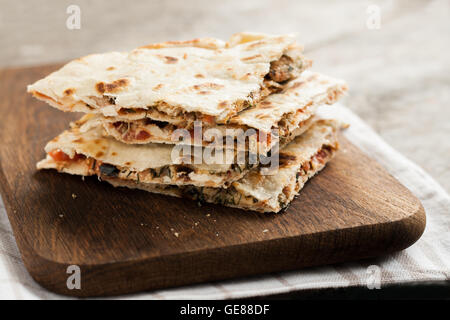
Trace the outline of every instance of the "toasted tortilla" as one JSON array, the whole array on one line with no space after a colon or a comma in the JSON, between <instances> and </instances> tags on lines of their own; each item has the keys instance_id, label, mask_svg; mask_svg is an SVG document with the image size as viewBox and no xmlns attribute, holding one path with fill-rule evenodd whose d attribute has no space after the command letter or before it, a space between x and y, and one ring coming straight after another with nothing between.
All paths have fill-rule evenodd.
<instances>
[{"instance_id":1,"label":"toasted tortilla","mask_svg":"<svg viewBox=\"0 0 450 320\"><path fill-rule=\"evenodd\" d=\"M255 129L255 135L263 133L265 138L272 134L272 130L276 131L278 139L257 139L257 144L252 152L256 152L260 154L266 154L279 142L281 147L289 142L298 135L307 130L319 105L326 104L333 104L346 92L347 87L344 81L332 78L316 73L305 71L299 78L290 82L282 92L270 95L253 107L245 110L231 119L228 124L218 125L202 126L203 133L210 129L218 130L223 141L219 141L221 147L226 147L226 137L236 137L238 130L245 131L249 129ZM177 124L145 118L127 121L116 117L105 117L100 114L83 119L82 130L95 126L102 125L108 135L122 142L133 144L160 143L176 144L181 143L208 147L217 146L216 137L208 139L205 135L196 142L192 136L189 140L181 141L174 139L174 132L178 129L193 130L189 123ZM248 144L239 147L248 149Z\"/></svg>"},{"instance_id":2,"label":"toasted tortilla","mask_svg":"<svg viewBox=\"0 0 450 320\"><path fill-rule=\"evenodd\" d=\"M196 162L195 155L198 149L201 155L211 150L203 148L185 148L181 146L180 150L173 154L175 146L163 144L129 145L118 141L110 137L105 137L100 127L93 127L81 133L79 126L75 123L70 130L66 130L47 144L45 148L47 154L46 158L37 164L37 169L55 169L61 172L82 175L97 175L101 178L108 177L116 177L121 179L147 183L153 183L218 187L226 188L234 181L239 179L252 168L258 165L258 158L250 162L247 155L243 155L244 159L237 162L239 154L232 150L223 150L224 157L215 162L213 158L207 160L203 157L198 157L200 161ZM209 152L213 156L217 153Z\"/></svg>"},{"instance_id":3,"label":"toasted tortilla","mask_svg":"<svg viewBox=\"0 0 450 320\"><path fill-rule=\"evenodd\" d=\"M302 188L307 181L325 167L326 163L333 157L338 147L337 134L340 124L332 120L320 120L315 122L309 130L302 135L297 137L280 151L280 165L276 172L269 174L262 174L261 168L253 168L242 178L236 181L228 188L200 187L188 185L177 185L141 182L122 179L118 177L104 177L103 179L117 187L124 187L140 189L155 193L192 199L196 201L214 203L232 207L263 212L278 212L286 208ZM80 171L76 163L71 163L65 168L67 173L84 174L82 170Z\"/></svg>"},{"instance_id":4,"label":"toasted tortilla","mask_svg":"<svg viewBox=\"0 0 450 320\"><path fill-rule=\"evenodd\" d=\"M188 118L207 122L224 123L232 116L244 109L256 103L263 97L272 92L281 90L284 83L299 75L303 70L312 64L301 55L302 48L295 43L293 36L288 35L276 36L262 34L240 33L232 36L227 43L217 39L205 38L182 42L169 42L150 45L138 48L130 52L113 52L86 56L72 61L57 71L29 86L28 91L38 98L63 111L97 113L107 116L133 117L135 113L144 113L156 120L179 122Z\"/></svg>"}]
</instances>

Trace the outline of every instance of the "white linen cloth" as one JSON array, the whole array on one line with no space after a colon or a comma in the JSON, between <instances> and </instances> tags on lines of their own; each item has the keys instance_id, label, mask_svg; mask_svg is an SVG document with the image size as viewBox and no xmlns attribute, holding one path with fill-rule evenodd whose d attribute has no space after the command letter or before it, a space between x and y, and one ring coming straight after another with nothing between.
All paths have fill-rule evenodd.
<instances>
[{"instance_id":1,"label":"white linen cloth","mask_svg":"<svg viewBox=\"0 0 450 320\"><path fill-rule=\"evenodd\" d=\"M217 299L259 296L308 289L353 286L357 285L371 287L389 284L415 281L450 280L450 198L440 185L419 167L400 154L387 144L355 114L345 107L338 104L326 109L326 113L351 125L344 133L347 138L362 150L375 159L420 199L426 211L427 223L423 236L412 246L402 251L383 257L356 262L328 266L308 268L295 271L278 273L243 279L226 281L210 284L203 284L129 295L113 298L138 299ZM0 299L61 299L66 297L52 293L41 287L30 277L23 264L3 204L0 198Z\"/></svg>"}]
</instances>

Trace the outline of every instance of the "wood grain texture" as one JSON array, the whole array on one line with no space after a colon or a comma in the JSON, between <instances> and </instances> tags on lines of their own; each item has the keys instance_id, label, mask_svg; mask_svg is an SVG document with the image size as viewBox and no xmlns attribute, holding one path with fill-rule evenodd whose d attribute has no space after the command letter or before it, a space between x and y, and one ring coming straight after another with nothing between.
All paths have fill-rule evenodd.
<instances>
[{"instance_id":1,"label":"wood grain texture","mask_svg":"<svg viewBox=\"0 0 450 320\"><path fill-rule=\"evenodd\" d=\"M287 211L282 214L263 214L211 205L198 206L195 202L152 194L141 191L115 188L92 177L84 179L51 171L36 172L35 163L44 156L43 148L46 142L62 131L77 115L60 112L27 96L25 86L55 69L58 66L0 70L1 88L0 114L2 121L0 132L2 146L0 150L0 188L14 233L25 265L33 278L43 286L58 293L80 296L112 295L265 273L371 257L407 248L420 237L425 227L425 215L422 205L411 193L376 163L343 138L341 151L322 173L309 182ZM67 290L67 267L73 263L81 267L81 290Z\"/></svg>"}]
</instances>

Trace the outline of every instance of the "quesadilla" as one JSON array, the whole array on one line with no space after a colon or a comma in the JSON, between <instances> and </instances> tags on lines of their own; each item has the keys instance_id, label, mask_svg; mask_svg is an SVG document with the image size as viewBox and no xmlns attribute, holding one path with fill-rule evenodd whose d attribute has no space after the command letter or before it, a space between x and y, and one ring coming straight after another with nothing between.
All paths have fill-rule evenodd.
<instances>
[{"instance_id":1,"label":"quesadilla","mask_svg":"<svg viewBox=\"0 0 450 320\"><path fill-rule=\"evenodd\" d=\"M302 71L310 66L311 62L302 56L302 49L290 35L278 36L248 33L238 33L230 38L228 42L210 38L197 39L181 42L168 42L148 45L128 52L116 52L89 55L70 62L57 71L29 86L28 91L36 97L63 111L68 111L101 114L108 117L120 117L132 120L139 118L145 118L177 124L181 122L198 120L207 123L224 123L238 112L255 104L270 93L281 91L286 83L298 76Z\"/></svg>"},{"instance_id":2,"label":"quesadilla","mask_svg":"<svg viewBox=\"0 0 450 320\"><path fill-rule=\"evenodd\" d=\"M180 185L189 184L198 186L221 187L226 188L234 181L240 178L252 168L257 166L259 159L255 157L250 158L247 153L241 154L231 149L225 151L203 148L186 148L163 144L130 145L117 141L113 138L104 136L100 127L94 127L82 133L79 128L82 120L72 124L72 128L64 132L49 142L44 149L47 153L46 158L37 164L37 169L47 169L51 168L67 173L87 176L96 175L101 178L108 177L115 177L136 182L170 184Z\"/></svg>"},{"instance_id":3,"label":"quesadilla","mask_svg":"<svg viewBox=\"0 0 450 320\"><path fill-rule=\"evenodd\" d=\"M307 180L320 171L333 156L338 148L337 135L339 124L332 120L319 120L314 123L309 130L302 135L297 137L279 152L279 167L274 175L262 175L260 168L253 168L240 179L234 182L228 188L200 187L192 185L181 185L152 183L141 181L133 181L122 176L101 175L102 179L116 186L140 189L148 191L172 196L189 198L201 202L208 202L233 207L263 212L277 212L286 208L303 187ZM59 170L75 174L87 175L91 172L77 161L68 161ZM45 160L39 164L37 168L55 168L55 162L51 160Z\"/></svg>"},{"instance_id":4,"label":"quesadilla","mask_svg":"<svg viewBox=\"0 0 450 320\"><path fill-rule=\"evenodd\" d=\"M254 153L265 154L279 142L281 147L308 129L318 106L324 104L332 104L337 101L342 94L346 92L347 87L344 81L332 78L316 73L305 71L300 77L289 82L281 92L270 95L255 105L241 112L229 120L227 124L202 124L201 129L203 133L212 128L218 133L208 138L206 134L203 134L202 139L194 139L194 128L188 122L176 124L154 120L149 118L129 120L118 117L105 117L101 115L92 116L86 122L81 130L95 126L102 125L108 135L122 142L133 144L162 143L175 144L180 143L210 147L227 147L226 139L231 138L235 141L237 136L254 128L254 134L258 137L256 143L250 151ZM180 129L189 130L189 139L177 140L173 133ZM239 147L249 150L249 145L247 143ZM272 135L275 129L275 137ZM234 143L228 145L234 147Z\"/></svg>"}]
</instances>

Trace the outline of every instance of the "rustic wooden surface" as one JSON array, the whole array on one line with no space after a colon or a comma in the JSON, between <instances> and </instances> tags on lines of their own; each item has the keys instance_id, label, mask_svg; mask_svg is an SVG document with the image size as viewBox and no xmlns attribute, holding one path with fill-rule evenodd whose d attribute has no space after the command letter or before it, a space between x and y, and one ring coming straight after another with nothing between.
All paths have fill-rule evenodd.
<instances>
[{"instance_id":1,"label":"rustic wooden surface","mask_svg":"<svg viewBox=\"0 0 450 320\"><path fill-rule=\"evenodd\" d=\"M305 45L306 54L314 60L313 69L348 80L350 92L343 102L365 120L392 146L426 170L449 192L450 188L450 150L448 140L450 133L450 96L449 92L450 82L450 30L449 26L450 0L322 0L318 1L300 0L192 0L188 1L168 0L136 0L129 4L121 0L64 0L16 1L0 0L0 38L2 42L0 53L0 67L43 64L65 61L95 52L130 49L153 41L182 40L203 36L228 37L233 33L245 30L275 33L296 32L299 41ZM77 3L81 10L81 30L66 29L67 6ZM369 29L366 24L369 17L370 6L378 6L380 10L380 29Z\"/></svg>"},{"instance_id":2,"label":"rustic wooden surface","mask_svg":"<svg viewBox=\"0 0 450 320\"><path fill-rule=\"evenodd\" d=\"M32 98L25 93L25 85L53 70L56 66L6 70L0 73L1 85L0 116L3 124L0 128L1 147L0 152L0 188L23 260L32 277L43 286L58 293L82 296L116 294L209 281L338 262L380 255L405 248L415 242L425 229L425 214L420 202L381 167L344 139L342 149L325 170L306 185L302 193L284 214L262 214L211 205L199 206L194 202L125 189L116 189L91 177L83 180L79 177L48 171L36 172L35 163L44 156L43 145L62 130L75 115L60 112ZM71 264L79 265L82 275L82 289L70 291L66 288L67 268Z\"/></svg>"}]
</instances>

